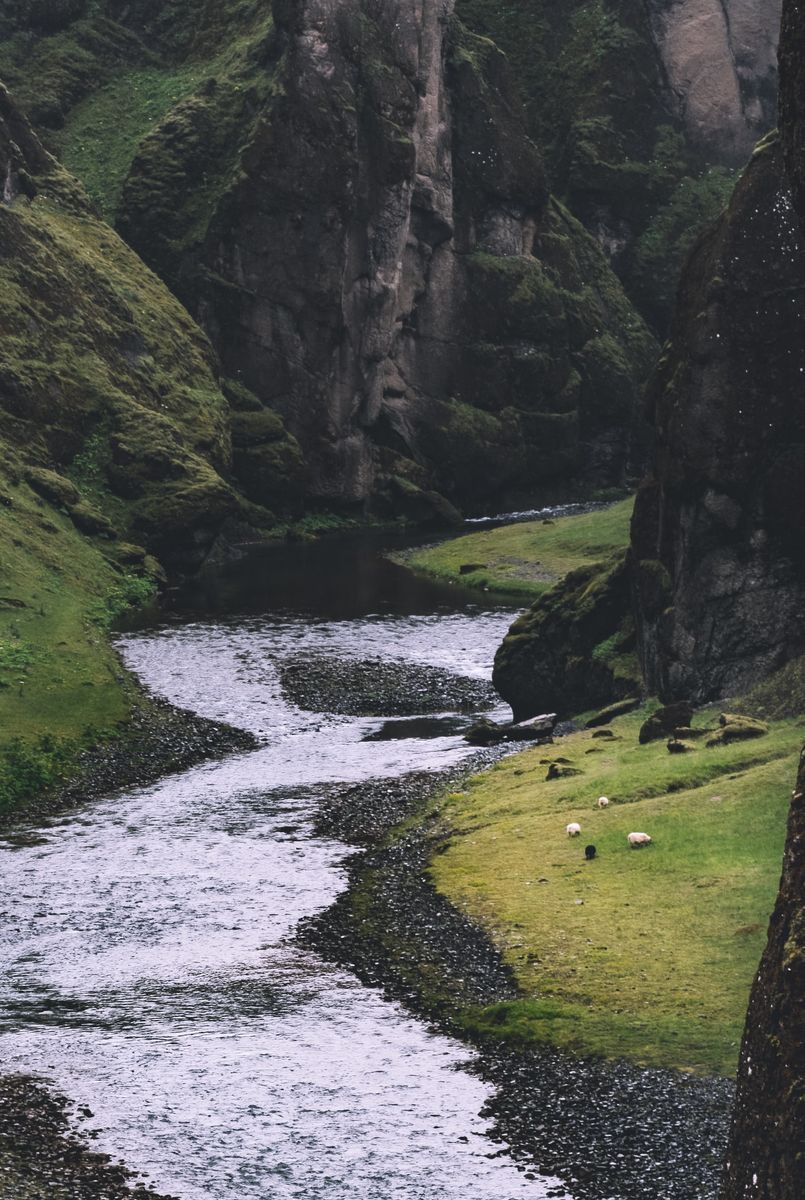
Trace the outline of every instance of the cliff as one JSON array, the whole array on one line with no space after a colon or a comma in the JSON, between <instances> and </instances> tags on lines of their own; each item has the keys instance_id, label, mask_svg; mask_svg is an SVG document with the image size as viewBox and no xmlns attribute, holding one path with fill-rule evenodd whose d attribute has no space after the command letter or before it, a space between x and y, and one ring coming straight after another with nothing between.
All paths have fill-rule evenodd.
<instances>
[{"instance_id":1,"label":"cliff","mask_svg":"<svg viewBox=\"0 0 805 1200\"><path fill-rule=\"evenodd\" d=\"M805 760L804 756L792 800L779 896L770 922L768 941L753 987L741 1055L736 1106L721 1200L798 1200L805 1192L805 926L803 900L805 893ZM805 229L805 32L799 0L785 0L781 44L781 133L794 204L801 226ZM795 531L802 514L801 494L794 489L786 519ZM803 486L801 473L782 478L787 489ZM761 359L756 368L761 371L766 364ZM770 278L776 281L773 262Z\"/></svg>"},{"instance_id":2,"label":"cliff","mask_svg":"<svg viewBox=\"0 0 805 1200\"><path fill-rule=\"evenodd\" d=\"M495 39L508 55L526 104L529 130L546 155L550 185L599 240L641 312L664 334L670 322L679 272L697 234L719 215L733 187L735 169L743 166L757 140L775 125L780 0L519 0L503 5L491 0L457 0L457 12L471 27Z\"/></svg>"},{"instance_id":3,"label":"cliff","mask_svg":"<svg viewBox=\"0 0 805 1200\"><path fill-rule=\"evenodd\" d=\"M451 503L476 506L578 477L599 485L620 481L630 459L639 393L655 353L654 343L590 234L548 195L540 155L528 138L504 58L490 41L471 35L452 13L452 0L424 7L414 1L286 4L198 4L172 16L143 1L87 9L47 38L10 37L0 63L49 142L86 181L127 240L166 281L207 331L229 375L258 397L262 412L281 415L303 449L307 498L330 505L367 506L381 515L449 516ZM277 463L250 439L260 413L241 425L233 471L252 501L275 503Z\"/></svg>"},{"instance_id":4,"label":"cliff","mask_svg":"<svg viewBox=\"0 0 805 1200\"><path fill-rule=\"evenodd\" d=\"M682 283L673 333L649 393L658 443L653 475L638 494L633 531L640 650L648 689L668 699L687 698L698 701L742 692L801 651L805 642L805 557L802 525L805 471L805 420L802 403L805 352L802 337L805 249L783 169L780 141L770 137L755 154L722 220L702 238Z\"/></svg>"}]
</instances>

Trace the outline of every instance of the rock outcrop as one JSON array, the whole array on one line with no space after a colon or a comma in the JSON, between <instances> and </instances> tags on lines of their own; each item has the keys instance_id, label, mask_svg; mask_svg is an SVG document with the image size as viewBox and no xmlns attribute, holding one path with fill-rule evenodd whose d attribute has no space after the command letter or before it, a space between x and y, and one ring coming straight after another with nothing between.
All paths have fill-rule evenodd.
<instances>
[{"instance_id":1,"label":"rock outcrop","mask_svg":"<svg viewBox=\"0 0 805 1200\"><path fill-rule=\"evenodd\" d=\"M777 51L782 0L649 0L647 7L656 44L671 92L689 136L715 160L728 160L739 166L746 158L757 140L775 124L777 85Z\"/></svg>"},{"instance_id":2,"label":"rock outcrop","mask_svg":"<svg viewBox=\"0 0 805 1200\"><path fill-rule=\"evenodd\" d=\"M629 610L630 577L625 555L620 555L610 562L578 569L536 601L512 626L495 656L493 683L500 695L511 705L515 722L522 721L553 708L562 717L634 695L640 688L639 670L634 654L634 630Z\"/></svg>"},{"instance_id":3,"label":"rock outcrop","mask_svg":"<svg viewBox=\"0 0 805 1200\"><path fill-rule=\"evenodd\" d=\"M682 283L674 330L650 392L658 448L653 476L639 492L632 529L639 643L648 689L666 699L703 700L742 692L802 651L805 640L805 405L805 343L802 337L805 289L805 247L784 174L780 141L771 136L756 152L723 219L701 241Z\"/></svg>"},{"instance_id":4,"label":"rock outcrop","mask_svg":"<svg viewBox=\"0 0 805 1200\"><path fill-rule=\"evenodd\" d=\"M157 270L207 331L229 375L285 420L302 447L306 496L329 505L369 506L381 514L449 513L439 494L460 505L475 505L576 477L603 484L621 478L632 449L637 399L655 346L594 240L568 212L548 197L540 155L528 139L505 59L490 41L471 35L453 14L453 0L424 5L417 0L275 3L230 0L215 6L197 3L171 20L145 0L122 5L109 0L47 40L12 39L0 55L57 149L93 186L129 243ZM149 119L135 108L123 141L115 121L115 80L122 60L154 91L154 51L162 72ZM254 476L248 422L240 428L235 470L252 500L265 501L274 494ZM46 107L27 81L34 68L50 98ZM94 52L99 57L95 82L82 66ZM99 163L102 153L117 175L109 181Z\"/></svg>"}]
</instances>

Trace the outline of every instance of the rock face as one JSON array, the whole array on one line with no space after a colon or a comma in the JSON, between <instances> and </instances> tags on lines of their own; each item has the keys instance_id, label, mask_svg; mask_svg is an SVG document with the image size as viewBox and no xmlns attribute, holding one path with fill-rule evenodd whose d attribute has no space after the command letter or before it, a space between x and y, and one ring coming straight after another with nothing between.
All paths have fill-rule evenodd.
<instances>
[{"instance_id":1,"label":"rock face","mask_svg":"<svg viewBox=\"0 0 805 1200\"><path fill-rule=\"evenodd\" d=\"M637 399L655 348L597 245L576 220L548 197L540 155L528 138L505 60L489 41L472 36L453 14L453 0L424 5L417 0L275 3L230 0L168 15L144 0L124 5L109 0L50 38L10 38L0 55L30 109L69 163L92 183L128 242L163 276L210 335L228 374L284 419L302 446L305 494L327 504L368 505L381 514L447 512L437 493L466 506L583 475L593 483L620 479L631 451ZM115 79L123 61L152 90L155 52L165 91L180 98L119 141ZM234 466L251 498L263 502L272 492L253 479L251 445L241 444ZM93 147L100 147L118 177L109 182ZM96 79L80 65L97 55Z\"/></svg>"},{"instance_id":2,"label":"rock face","mask_svg":"<svg viewBox=\"0 0 805 1200\"><path fill-rule=\"evenodd\" d=\"M513 624L495 656L493 686L512 707L516 723L553 708L561 717L633 695L641 687L634 652L634 631L629 611L629 571L623 555L610 562L576 570L543 596Z\"/></svg>"},{"instance_id":3,"label":"rock face","mask_svg":"<svg viewBox=\"0 0 805 1200\"><path fill-rule=\"evenodd\" d=\"M221 189L202 241L174 258L166 276L208 330L228 370L283 416L304 447L310 493L327 501L400 505L431 489L465 505L585 470L602 479L619 477L628 455L635 396L652 349L650 340L591 240L567 214L548 201L540 158L524 131L503 58L494 47L470 36L452 17L452 1L339 4L310 0L298 5L275 4L274 91L251 129L237 168ZM161 225L160 181L197 167L193 127L205 128L196 99L144 141L122 192L121 232L155 268L165 270L171 226Z\"/></svg>"},{"instance_id":4,"label":"rock face","mask_svg":"<svg viewBox=\"0 0 805 1200\"><path fill-rule=\"evenodd\" d=\"M663 336L667 336L679 273L696 235L721 213L734 184L734 169L743 165L755 142L776 124L776 49L781 0L514 0L504 5L495 0L457 0L457 12L472 28L495 39L507 53L525 100L530 133L545 151L550 185L600 242L639 309Z\"/></svg>"},{"instance_id":5,"label":"rock face","mask_svg":"<svg viewBox=\"0 0 805 1200\"><path fill-rule=\"evenodd\" d=\"M779 897L770 924L768 941L753 988L740 1060L736 1106L721 1200L795 1200L805 1194L805 935L805 754L792 801ZM781 52L781 128L795 205L801 221L805 221L805 32L799 0L785 0ZM788 516L795 526L802 509L792 509ZM772 262L770 280L778 282Z\"/></svg>"},{"instance_id":6,"label":"rock face","mask_svg":"<svg viewBox=\"0 0 805 1200\"><path fill-rule=\"evenodd\" d=\"M83 189L46 152L5 91L0 87L0 436L2 483L13 487L28 486L57 511L66 512L80 531L99 540L115 558L114 540L122 535L144 542L169 565L180 569L197 567L226 520L237 516L270 525L270 514L248 506L230 482L232 454L228 405L217 384L210 346L178 302L111 229L95 217ZM4 502L13 508L13 493L3 490Z\"/></svg>"},{"instance_id":7,"label":"rock face","mask_svg":"<svg viewBox=\"0 0 805 1200\"><path fill-rule=\"evenodd\" d=\"M805 1193L805 913L801 904L805 890L805 759L804 755L791 808L780 892L770 925L768 942L753 987L741 1055L735 1113L721 1200L799 1200Z\"/></svg>"},{"instance_id":8,"label":"rock face","mask_svg":"<svg viewBox=\"0 0 805 1200\"><path fill-rule=\"evenodd\" d=\"M805 436L805 342L802 337L805 290L805 250L776 138L770 138L753 158L722 221L703 238L683 280L672 338L650 391L658 444L654 474L638 494L633 529L639 643L648 689L667 699L705 700L722 695L739 694L801 651L805 642Z\"/></svg>"},{"instance_id":9,"label":"rock face","mask_svg":"<svg viewBox=\"0 0 805 1200\"><path fill-rule=\"evenodd\" d=\"M739 165L747 157L756 141L776 123L777 51L782 0L649 0L648 9L653 33L669 86L690 137L718 160L727 159Z\"/></svg>"}]
</instances>

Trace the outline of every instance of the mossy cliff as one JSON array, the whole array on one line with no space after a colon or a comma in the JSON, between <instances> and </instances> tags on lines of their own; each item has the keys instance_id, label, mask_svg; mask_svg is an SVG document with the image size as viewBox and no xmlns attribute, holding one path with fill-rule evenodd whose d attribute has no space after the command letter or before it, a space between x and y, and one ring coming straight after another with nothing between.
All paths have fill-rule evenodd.
<instances>
[{"instance_id":1,"label":"mossy cliff","mask_svg":"<svg viewBox=\"0 0 805 1200\"><path fill-rule=\"evenodd\" d=\"M683 4L662 0L519 0L503 5L491 0L458 0L457 11L472 29L493 38L508 55L526 107L529 132L545 151L550 185L600 241L641 311L662 331L669 325L678 273L697 233L716 217L728 199L736 168L743 165L756 141L775 124L776 54L781 0L686 0Z\"/></svg>"},{"instance_id":2,"label":"mossy cliff","mask_svg":"<svg viewBox=\"0 0 805 1200\"><path fill-rule=\"evenodd\" d=\"M163 276L208 332L228 374L255 394L264 408L282 415L301 445L307 477L290 461L289 483L326 504L371 505L380 515L451 515L440 495L457 504L476 504L580 474L608 483L621 477L630 457L637 397L655 348L593 238L563 208L548 198L541 159L527 132L505 59L490 41L471 35L452 13L452 0L421 8L408 0L382 5L360 0L336 6L321 1L182 5L116 4L108 0L62 16L53 31L23 34L6 13L9 34L0 63L49 143L84 180L131 245ZM274 491L254 480L254 453L234 467L253 500L273 502ZM286 465L287 448L267 452L266 475Z\"/></svg>"},{"instance_id":3,"label":"mossy cliff","mask_svg":"<svg viewBox=\"0 0 805 1200\"><path fill-rule=\"evenodd\" d=\"M195 569L225 525L233 517L270 524L270 515L247 504L226 479L232 458L228 404L216 382L210 345L169 291L95 214L81 187L48 154L0 86L0 653L0 812L72 773L78 759L106 736L121 737L123 725L144 702L106 642L110 623L155 596L164 565L174 570ZM175 745L161 762L182 760ZM163 714L158 722L167 728L172 719Z\"/></svg>"},{"instance_id":4,"label":"mossy cliff","mask_svg":"<svg viewBox=\"0 0 805 1200\"><path fill-rule=\"evenodd\" d=\"M757 150L722 220L702 238L683 278L673 332L649 392L658 443L653 473L638 494L632 536L640 650L648 688L666 698L706 699L741 692L800 652L805 642L805 491L805 419L802 402L805 355L802 336L805 286L805 242L791 200L778 139L770 136Z\"/></svg>"}]
</instances>

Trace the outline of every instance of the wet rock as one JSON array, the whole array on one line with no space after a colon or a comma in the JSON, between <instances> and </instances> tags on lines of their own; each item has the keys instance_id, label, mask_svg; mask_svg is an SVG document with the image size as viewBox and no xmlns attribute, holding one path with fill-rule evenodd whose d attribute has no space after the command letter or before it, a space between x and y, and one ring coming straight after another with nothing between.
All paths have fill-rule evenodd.
<instances>
[{"instance_id":1,"label":"wet rock","mask_svg":"<svg viewBox=\"0 0 805 1200\"><path fill-rule=\"evenodd\" d=\"M465 739L472 745L481 746L497 744L502 742L551 741L556 721L556 714L550 714L529 723L517 724L499 724L487 718L481 718L465 733Z\"/></svg>"},{"instance_id":2,"label":"wet rock","mask_svg":"<svg viewBox=\"0 0 805 1200\"><path fill-rule=\"evenodd\" d=\"M642 725L639 734L639 744L645 744L665 738L674 733L678 727L689 727L694 711L693 705L683 701L666 706L655 711Z\"/></svg>"},{"instance_id":3,"label":"wet rock","mask_svg":"<svg viewBox=\"0 0 805 1200\"><path fill-rule=\"evenodd\" d=\"M496 699L494 691L486 681L467 678L442 669L380 660L355 661L321 655L287 659L280 665L280 677L284 693L292 703L306 710L357 716L401 716L439 712L474 712L492 707Z\"/></svg>"}]
</instances>

